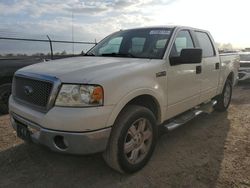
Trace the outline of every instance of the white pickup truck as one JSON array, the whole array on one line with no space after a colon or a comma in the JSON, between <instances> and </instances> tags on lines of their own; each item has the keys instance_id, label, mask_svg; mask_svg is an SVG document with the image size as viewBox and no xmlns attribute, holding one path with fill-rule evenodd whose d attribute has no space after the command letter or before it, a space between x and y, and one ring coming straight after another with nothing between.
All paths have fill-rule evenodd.
<instances>
[{"instance_id":1,"label":"white pickup truck","mask_svg":"<svg viewBox=\"0 0 250 188\"><path fill-rule=\"evenodd\" d=\"M16 72L13 81L12 95L9 100L9 111L13 128L17 131L17 135L23 139L44 145L55 151L64 153L83 154L102 152L105 160L109 166L118 171L127 173L134 172L142 168L149 160L155 148L159 127L163 127L167 130L172 130L201 113L211 111L211 107L219 111L225 111L230 103L233 86L237 81L239 55L220 55L209 32L195 28L175 26L167 26L165 27L154 27L123 30L111 34L91 49L85 56L68 58L32 65L21 69Z\"/></svg>"}]
</instances>

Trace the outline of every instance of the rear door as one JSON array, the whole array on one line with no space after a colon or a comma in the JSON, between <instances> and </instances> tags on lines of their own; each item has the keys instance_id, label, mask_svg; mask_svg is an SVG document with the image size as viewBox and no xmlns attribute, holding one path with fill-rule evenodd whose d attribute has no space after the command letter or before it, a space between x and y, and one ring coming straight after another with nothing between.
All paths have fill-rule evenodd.
<instances>
[{"instance_id":1,"label":"rear door","mask_svg":"<svg viewBox=\"0 0 250 188\"><path fill-rule=\"evenodd\" d=\"M209 34L209 33L202 31L194 31L195 37L196 35L197 46L199 46L202 50L202 57L203 55L202 62L201 83L201 90L200 103L204 102L211 99L211 98L215 96L217 91L219 79L220 67L220 61L219 56L216 52L215 47L214 47L212 38Z\"/></svg>"}]
</instances>

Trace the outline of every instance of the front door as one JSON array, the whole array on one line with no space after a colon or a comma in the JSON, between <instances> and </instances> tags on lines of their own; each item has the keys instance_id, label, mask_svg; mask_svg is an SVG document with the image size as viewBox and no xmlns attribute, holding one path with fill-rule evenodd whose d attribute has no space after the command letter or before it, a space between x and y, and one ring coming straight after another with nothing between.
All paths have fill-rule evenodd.
<instances>
[{"instance_id":1,"label":"front door","mask_svg":"<svg viewBox=\"0 0 250 188\"><path fill-rule=\"evenodd\" d=\"M201 66L201 64L188 64L170 65L170 62L167 71L167 84L168 104L167 117L170 118L195 106L199 104L200 98L200 90L201 84L199 68L198 66ZM175 41L172 46L171 52L170 53L170 57L180 56L181 50L187 48L195 48L193 40L190 34L189 30L180 30L177 34Z\"/></svg>"}]
</instances>

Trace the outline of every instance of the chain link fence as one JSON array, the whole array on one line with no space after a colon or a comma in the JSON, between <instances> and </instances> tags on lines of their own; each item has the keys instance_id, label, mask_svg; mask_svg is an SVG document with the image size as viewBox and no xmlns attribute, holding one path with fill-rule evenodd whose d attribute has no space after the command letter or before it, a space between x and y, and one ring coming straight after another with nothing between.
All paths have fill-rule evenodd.
<instances>
[{"instance_id":1,"label":"chain link fence","mask_svg":"<svg viewBox=\"0 0 250 188\"><path fill-rule=\"evenodd\" d=\"M75 41L57 40L53 40L48 36L41 39L37 38L30 38L11 36L2 36L0 31L0 114L8 114L8 100L11 93L11 89L12 79L15 72L19 69L26 66L37 63L54 59L58 59L68 57L83 55L92 47L97 44L94 42L85 42Z\"/></svg>"},{"instance_id":2,"label":"chain link fence","mask_svg":"<svg viewBox=\"0 0 250 188\"><path fill-rule=\"evenodd\" d=\"M43 39L22 38L14 37L6 37L0 35L0 60L13 59L13 60L24 59L38 59L36 58L43 59L55 59L84 54L87 50L96 45L96 42L71 41L63 40L52 40L47 34L47 37Z\"/></svg>"}]
</instances>

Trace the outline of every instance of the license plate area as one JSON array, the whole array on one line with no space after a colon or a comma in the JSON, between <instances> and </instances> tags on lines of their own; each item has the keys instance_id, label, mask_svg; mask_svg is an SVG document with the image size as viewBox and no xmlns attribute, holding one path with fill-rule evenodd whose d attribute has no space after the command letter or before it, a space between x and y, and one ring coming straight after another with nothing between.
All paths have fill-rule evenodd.
<instances>
[{"instance_id":1,"label":"license plate area","mask_svg":"<svg viewBox=\"0 0 250 188\"><path fill-rule=\"evenodd\" d=\"M22 139L26 141L31 141L31 133L27 126L23 124L19 123L17 123L17 136Z\"/></svg>"}]
</instances>

